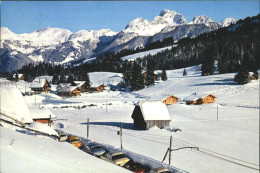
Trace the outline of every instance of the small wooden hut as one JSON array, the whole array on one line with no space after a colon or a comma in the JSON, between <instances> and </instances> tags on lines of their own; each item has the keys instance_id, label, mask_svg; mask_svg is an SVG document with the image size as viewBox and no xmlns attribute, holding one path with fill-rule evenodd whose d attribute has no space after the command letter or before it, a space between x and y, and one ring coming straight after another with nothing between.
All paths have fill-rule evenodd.
<instances>
[{"instance_id":1,"label":"small wooden hut","mask_svg":"<svg viewBox=\"0 0 260 173\"><path fill-rule=\"evenodd\" d=\"M171 95L167 97L162 100L163 103L167 105L174 104L176 104L178 101L179 100L181 99L173 95Z\"/></svg>"},{"instance_id":2,"label":"small wooden hut","mask_svg":"<svg viewBox=\"0 0 260 173\"><path fill-rule=\"evenodd\" d=\"M161 128L165 126L169 126L170 120L171 122L171 117L168 110L167 106L164 104L159 100L142 100L136 105L132 114L132 118L134 121L134 127L144 130L146 130L154 126Z\"/></svg>"},{"instance_id":3,"label":"small wooden hut","mask_svg":"<svg viewBox=\"0 0 260 173\"><path fill-rule=\"evenodd\" d=\"M53 119L57 117L49 110L49 109L41 107L28 107L30 114L34 122L44 123L48 123L52 122Z\"/></svg>"},{"instance_id":4,"label":"small wooden hut","mask_svg":"<svg viewBox=\"0 0 260 173\"><path fill-rule=\"evenodd\" d=\"M201 95L201 94L194 93L192 94L183 100L185 102L187 103L185 104L203 104L212 103L216 101L215 98L217 97L211 94L205 94Z\"/></svg>"}]
</instances>

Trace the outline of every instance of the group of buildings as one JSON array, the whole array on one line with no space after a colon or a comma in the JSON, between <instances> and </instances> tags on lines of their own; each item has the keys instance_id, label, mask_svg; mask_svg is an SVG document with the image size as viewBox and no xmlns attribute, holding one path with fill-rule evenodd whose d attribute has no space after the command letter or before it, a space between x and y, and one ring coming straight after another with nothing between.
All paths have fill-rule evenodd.
<instances>
[{"instance_id":1,"label":"group of buildings","mask_svg":"<svg viewBox=\"0 0 260 173\"><path fill-rule=\"evenodd\" d=\"M104 90L105 86L103 85L94 86L90 86L85 82L87 81L75 81L72 83L61 83L54 89L57 93L59 95L63 97L80 96L81 93L86 92L101 92ZM38 76L40 77L36 77L31 83L29 87L30 89L26 91L25 92L26 95L31 95L43 93L50 93L51 89L52 85L51 87L52 76Z\"/></svg>"},{"instance_id":2,"label":"group of buildings","mask_svg":"<svg viewBox=\"0 0 260 173\"><path fill-rule=\"evenodd\" d=\"M165 126L169 126L171 121L172 120L168 110L167 105L174 104L181 100L181 99L173 95L171 95L161 100L143 100L137 103L134 109L132 114L132 118L134 121L134 127L144 130L148 129L154 126L161 128ZM187 103L185 104L192 105L205 104L210 103L214 103L216 100L216 96L215 96L211 94L205 94L201 95L201 94L194 93L182 100Z\"/></svg>"}]
</instances>

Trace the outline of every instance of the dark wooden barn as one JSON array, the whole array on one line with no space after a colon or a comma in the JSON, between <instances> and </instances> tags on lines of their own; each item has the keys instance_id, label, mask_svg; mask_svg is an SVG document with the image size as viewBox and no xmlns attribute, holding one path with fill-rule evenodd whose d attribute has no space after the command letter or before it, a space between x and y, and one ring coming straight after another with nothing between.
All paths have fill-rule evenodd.
<instances>
[{"instance_id":1,"label":"dark wooden barn","mask_svg":"<svg viewBox=\"0 0 260 173\"><path fill-rule=\"evenodd\" d=\"M160 101L156 100L142 100L136 105L132 114L132 118L134 121L134 127L144 130L148 129L154 126L156 126L160 128L162 128L165 126L169 126L170 120L171 122L171 117L169 113L168 109L166 105Z\"/></svg>"}]
</instances>

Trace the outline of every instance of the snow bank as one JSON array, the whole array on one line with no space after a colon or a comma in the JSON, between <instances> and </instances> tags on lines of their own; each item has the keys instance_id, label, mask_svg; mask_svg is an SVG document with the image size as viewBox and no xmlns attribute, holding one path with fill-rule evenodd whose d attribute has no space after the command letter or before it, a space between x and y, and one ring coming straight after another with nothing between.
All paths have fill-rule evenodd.
<instances>
[{"instance_id":1,"label":"snow bank","mask_svg":"<svg viewBox=\"0 0 260 173\"><path fill-rule=\"evenodd\" d=\"M29 123L33 122L27 106L20 91L16 88L12 87L0 87L0 97L1 97L0 101L1 113L6 114L6 115L11 117L11 118L15 119L24 123Z\"/></svg>"}]
</instances>

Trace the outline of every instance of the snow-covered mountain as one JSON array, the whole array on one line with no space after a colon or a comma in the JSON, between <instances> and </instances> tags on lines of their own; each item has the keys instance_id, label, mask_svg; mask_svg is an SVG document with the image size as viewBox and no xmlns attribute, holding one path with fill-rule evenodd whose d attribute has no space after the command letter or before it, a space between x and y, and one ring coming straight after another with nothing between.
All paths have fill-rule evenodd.
<instances>
[{"instance_id":1,"label":"snow-covered mountain","mask_svg":"<svg viewBox=\"0 0 260 173\"><path fill-rule=\"evenodd\" d=\"M226 27L237 22L237 20L233 18L227 18L223 20L220 22L220 23L222 27Z\"/></svg>"},{"instance_id":2,"label":"snow-covered mountain","mask_svg":"<svg viewBox=\"0 0 260 173\"><path fill-rule=\"evenodd\" d=\"M91 31L83 30L73 33L67 29L55 28L51 28L39 29L31 33L19 34L14 33L6 27L1 27L1 71L12 71L20 68L27 63L32 62L37 62L41 61L55 63L63 64L71 61L90 58L109 51L117 52L123 49L135 49L138 47L143 47L152 42L164 39L171 36L176 41L185 37L194 37L205 32L213 31L223 26L226 26L234 20L226 19L220 24L212 21L210 17L202 16L194 17L193 21L188 23L182 14L168 10L162 10L159 15L155 17L152 21L149 21L140 17L133 20L128 23L124 30L117 32L111 31L110 29L92 30Z\"/></svg>"}]
</instances>

